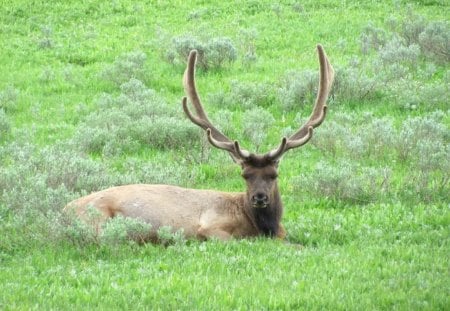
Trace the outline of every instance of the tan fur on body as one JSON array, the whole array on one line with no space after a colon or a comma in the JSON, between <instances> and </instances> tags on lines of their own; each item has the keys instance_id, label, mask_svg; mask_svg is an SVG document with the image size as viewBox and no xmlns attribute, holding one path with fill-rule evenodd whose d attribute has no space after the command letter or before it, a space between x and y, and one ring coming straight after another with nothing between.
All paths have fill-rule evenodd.
<instances>
[{"instance_id":1,"label":"tan fur on body","mask_svg":"<svg viewBox=\"0 0 450 311\"><path fill-rule=\"evenodd\" d=\"M251 212L245 204L245 194L204 190L189 189L167 185L157 185L137 184L135 185L127 185L110 188L78 199L71 202L65 208L66 212L74 210L78 217L88 220L89 216L88 208L92 206L100 212L103 220L117 216L129 217L139 219L151 225L153 230L148 235L148 240L157 240L157 230L163 226L169 226L178 230L182 229L185 236L189 238L205 239L212 236L224 240L234 237L238 238L256 236L261 235L251 218ZM278 237L283 239L285 235L284 230L280 230Z\"/></svg>"}]
</instances>

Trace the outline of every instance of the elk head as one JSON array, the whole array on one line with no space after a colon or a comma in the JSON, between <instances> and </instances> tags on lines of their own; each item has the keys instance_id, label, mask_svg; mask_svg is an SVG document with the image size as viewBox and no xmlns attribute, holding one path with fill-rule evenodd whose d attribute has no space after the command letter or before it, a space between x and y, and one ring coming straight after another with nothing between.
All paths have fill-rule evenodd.
<instances>
[{"instance_id":1,"label":"elk head","mask_svg":"<svg viewBox=\"0 0 450 311\"><path fill-rule=\"evenodd\" d=\"M281 206L277 183L277 175L278 163L285 152L291 149L299 147L307 143L311 138L313 133L313 129L319 126L323 121L325 117L327 108L326 101L331 88L334 76L334 71L321 45L317 45L320 67L320 74L319 89L313 110L309 120L292 135L288 138L284 137L278 147L264 154L255 154L241 148L239 141L232 141L217 129L209 120L203 108L198 94L196 89L195 78L195 67L197 55L197 51L193 50L190 52L187 65L183 79L184 88L187 96L183 98L182 102L183 108L188 118L194 123L206 131L208 140L214 147L225 150L230 154L234 161L240 165L242 169L242 175L247 184L247 201L249 205L255 208L266 208L278 202ZM189 110L187 99L188 97L195 110L195 115Z\"/></svg>"}]
</instances>

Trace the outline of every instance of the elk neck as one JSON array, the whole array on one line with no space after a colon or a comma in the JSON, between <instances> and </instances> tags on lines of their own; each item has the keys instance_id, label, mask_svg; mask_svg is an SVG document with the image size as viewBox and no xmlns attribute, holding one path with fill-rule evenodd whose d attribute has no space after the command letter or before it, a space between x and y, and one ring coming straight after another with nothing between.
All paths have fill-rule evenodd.
<instances>
[{"instance_id":1,"label":"elk neck","mask_svg":"<svg viewBox=\"0 0 450 311\"><path fill-rule=\"evenodd\" d=\"M279 230L281 217L283 212L283 207L280 194L279 195L278 187L275 187L275 190L271 193L268 205L263 208L254 208L245 193L245 201L244 208L246 216L248 217L250 221L257 230L259 232L263 235L267 236L272 237L277 235Z\"/></svg>"}]
</instances>

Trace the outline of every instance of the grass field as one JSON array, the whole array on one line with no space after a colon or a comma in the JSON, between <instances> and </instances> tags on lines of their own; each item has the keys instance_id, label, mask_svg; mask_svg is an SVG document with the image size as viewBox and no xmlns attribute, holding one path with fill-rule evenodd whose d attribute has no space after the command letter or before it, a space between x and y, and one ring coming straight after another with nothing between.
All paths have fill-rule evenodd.
<instances>
[{"instance_id":1,"label":"grass field","mask_svg":"<svg viewBox=\"0 0 450 311\"><path fill-rule=\"evenodd\" d=\"M449 6L446 1L228 1L33 1L13 0L0 4L0 310L118 309L185 310L443 310L449 309L450 201L450 104L450 43ZM66 203L88 193L116 185L134 183L167 183L193 188L208 188L226 191L244 191L239 169L225 153L209 147L203 134L184 117L180 101L184 94L181 83L186 51L196 47L208 56L197 72L197 85L209 115L227 135L240 141L244 148L264 153L278 144L282 136L293 132L310 113L317 89L318 64L315 47L317 43L322 43L337 73L327 117L308 145L285 154L279 170L279 183L284 205L283 223L288 233L287 241L260 239L196 242L168 234L166 245L140 245L123 238L127 226L114 222L102 237L68 221L61 212Z\"/></svg>"}]
</instances>

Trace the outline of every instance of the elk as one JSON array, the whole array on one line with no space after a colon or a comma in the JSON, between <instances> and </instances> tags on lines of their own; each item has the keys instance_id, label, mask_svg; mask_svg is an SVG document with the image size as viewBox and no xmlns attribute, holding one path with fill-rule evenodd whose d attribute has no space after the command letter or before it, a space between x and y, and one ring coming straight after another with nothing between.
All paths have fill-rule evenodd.
<instances>
[{"instance_id":1,"label":"elk","mask_svg":"<svg viewBox=\"0 0 450 311\"><path fill-rule=\"evenodd\" d=\"M157 241L157 229L163 226L169 226L175 231L182 230L187 238L191 238L204 240L213 237L223 240L259 236L275 237L283 239L286 233L281 223L283 208L277 182L279 162L285 152L306 144L312 137L314 128L318 127L324 120L327 109L326 102L334 77L334 71L322 46L317 45L320 68L319 88L313 110L308 121L289 138L283 137L278 147L264 154L254 154L242 148L238 141L233 141L226 136L211 123L202 105L195 83L195 70L197 51L192 50L189 55L187 65L183 78L183 83L186 95L182 100L182 106L185 113L192 122L206 131L207 139L212 146L227 151L231 157L242 169L242 176L247 184L246 192L234 193L211 190L190 189L167 185L138 184L118 186L94 193L70 202L64 209L74 211L79 218L87 219L89 206L99 211L101 216L101 223L118 215L139 219L151 225L148 240ZM188 99L196 112L190 110Z\"/></svg>"}]
</instances>

